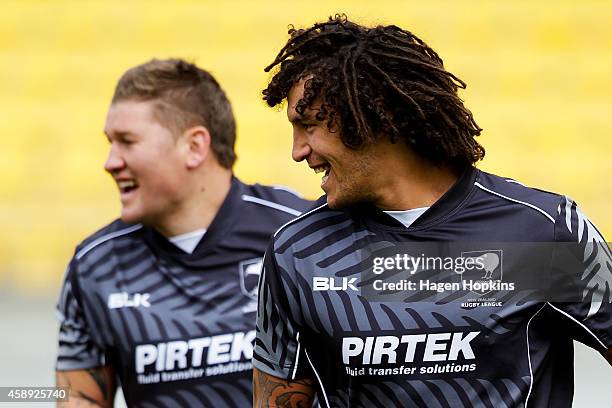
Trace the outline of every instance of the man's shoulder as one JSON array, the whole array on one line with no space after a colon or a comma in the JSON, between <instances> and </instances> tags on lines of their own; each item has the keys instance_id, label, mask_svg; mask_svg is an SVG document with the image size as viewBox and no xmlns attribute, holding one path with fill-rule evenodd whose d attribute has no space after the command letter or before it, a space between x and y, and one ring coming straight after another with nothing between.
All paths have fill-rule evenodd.
<instances>
[{"instance_id":1,"label":"man's shoulder","mask_svg":"<svg viewBox=\"0 0 612 408\"><path fill-rule=\"evenodd\" d=\"M313 203L312 208L302 214L298 217L288 222L278 229L273 238L275 250L295 244L305 240L311 241L316 240L320 240L333 234L339 230L346 227L353 222L348 212L344 210L333 210L328 207L325 196L321 198Z\"/></svg>"},{"instance_id":2,"label":"man's shoulder","mask_svg":"<svg viewBox=\"0 0 612 408\"><path fill-rule=\"evenodd\" d=\"M524 207L538 212L550 221L554 223L559 211L559 205L567 199L563 195L537 188L529 187L517 180L480 171L479 177L475 183L476 187L485 194L511 204Z\"/></svg>"},{"instance_id":3,"label":"man's shoulder","mask_svg":"<svg viewBox=\"0 0 612 408\"><path fill-rule=\"evenodd\" d=\"M104 246L108 243L123 237L128 237L133 233L142 229L143 228L141 224L128 224L118 219L116 219L87 237L82 242L77 245L75 252L74 259L80 260Z\"/></svg>"},{"instance_id":4,"label":"man's shoulder","mask_svg":"<svg viewBox=\"0 0 612 408\"><path fill-rule=\"evenodd\" d=\"M249 185L244 183L241 199L245 202L253 204L255 208L265 211L269 211L275 214L288 216L292 218L300 215L312 208L314 202L303 198L298 192L287 187L278 185L271 186L258 184Z\"/></svg>"}]
</instances>

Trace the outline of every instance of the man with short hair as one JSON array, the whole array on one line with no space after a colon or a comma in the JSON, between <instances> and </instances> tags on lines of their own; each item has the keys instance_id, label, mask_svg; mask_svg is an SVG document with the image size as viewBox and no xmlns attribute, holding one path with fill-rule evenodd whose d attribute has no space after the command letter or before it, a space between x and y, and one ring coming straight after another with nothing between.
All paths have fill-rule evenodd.
<instances>
[{"instance_id":1,"label":"man with short hair","mask_svg":"<svg viewBox=\"0 0 612 408\"><path fill-rule=\"evenodd\" d=\"M221 87L208 72L180 59L154 60L127 70L118 82L107 117L104 131L111 147L104 167L118 185L121 202L121 217L84 240L77 248L67 270L58 305L60 322L57 384L71 389L68 406L112 406L118 378L129 406L184 406L243 407L251 403L251 363L256 303L256 287L263 254L270 236L277 228L301 213L310 203L285 189L245 184L233 176L235 123L230 103Z\"/></svg>"},{"instance_id":2,"label":"man with short hair","mask_svg":"<svg viewBox=\"0 0 612 408\"><path fill-rule=\"evenodd\" d=\"M322 177L321 186L326 194L314 209L280 228L267 250L260 279L254 364L254 406L309 406L315 393L323 407L571 407L573 383L572 338L586 343L612 359L612 311L609 288L612 283L610 250L593 225L567 197L526 187L513 180L482 172L473 166L485 153L474 137L482 132L456 92L466 84L445 69L439 55L413 34L394 25L368 28L339 16L305 29L289 29L290 39L267 70L278 67L263 96L271 107L287 100L287 116L293 127L293 160L305 162ZM583 270L578 273L546 275L548 266L561 264L563 242L571 243ZM547 276L566 279L550 297L535 297L551 287ZM531 286L514 287L515 278L541 278L526 282ZM517 254L537 255L527 262Z\"/></svg>"}]
</instances>

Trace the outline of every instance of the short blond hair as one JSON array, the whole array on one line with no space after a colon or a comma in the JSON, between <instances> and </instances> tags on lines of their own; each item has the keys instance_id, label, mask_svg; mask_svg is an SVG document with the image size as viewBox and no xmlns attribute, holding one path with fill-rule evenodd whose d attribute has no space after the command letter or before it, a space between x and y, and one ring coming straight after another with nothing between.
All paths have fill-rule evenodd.
<instances>
[{"instance_id":1,"label":"short blond hair","mask_svg":"<svg viewBox=\"0 0 612 408\"><path fill-rule=\"evenodd\" d=\"M211 134L211 148L220 164L231 169L236 159L234 148L236 135L236 125L231 105L220 85L210 73L182 59L153 59L148 62L134 67L125 72L118 82L111 103L128 100L156 101L155 110L156 119L163 125L177 132L181 132L189 127L200 125L205 126Z\"/></svg>"}]
</instances>

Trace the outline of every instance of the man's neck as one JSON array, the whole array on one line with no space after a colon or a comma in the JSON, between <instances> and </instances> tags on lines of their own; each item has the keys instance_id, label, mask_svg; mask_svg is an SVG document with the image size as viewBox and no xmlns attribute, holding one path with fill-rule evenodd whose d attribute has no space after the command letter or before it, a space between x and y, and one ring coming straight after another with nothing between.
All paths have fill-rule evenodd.
<instances>
[{"instance_id":1,"label":"man's neck","mask_svg":"<svg viewBox=\"0 0 612 408\"><path fill-rule=\"evenodd\" d=\"M436 166L414 154L410 148L395 145L393 150L384 154L384 170L380 172L381 179L377 181L377 187L374 203L377 207L383 210L406 210L424 207L429 207L442 197L455 183L460 176L448 166Z\"/></svg>"},{"instance_id":2,"label":"man's neck","mask_svg":"<svg viewBox=\"0 0 612 408\"><path fill-rule=\"evenodd\" d=\"M212 170L208 170L200 175L194 175L194 183L191 189L188 193L188 197L178 206L174 212L161 222L154 226L160 233L166 237L171 237L183 234L203 228L208 229L213 220L219 211L230 190L232 181L232 173L231 169L220 168Z\"/></svg>"}]
</instances>

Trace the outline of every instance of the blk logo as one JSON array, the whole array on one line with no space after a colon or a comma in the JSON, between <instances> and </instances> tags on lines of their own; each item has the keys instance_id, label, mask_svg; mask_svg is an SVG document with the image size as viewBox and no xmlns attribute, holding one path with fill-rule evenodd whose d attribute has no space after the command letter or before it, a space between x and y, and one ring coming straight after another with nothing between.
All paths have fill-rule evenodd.
<instances>
[{"instance_id":1,"label":"blk logo","mask_svg":"<svg viewBox=\"0 0 612 408\"><path fill-rule=\"evenodd\" d=\"M345 277L341 278L327 277L313 277L313 291L348 291L346 290L358 291L358 289L355 285L357 278L350 278Z\"/></svg>"},{"instance_id":2,"label":"blk logo","mask_svg":"<svg viewBox=\"0 0 612 408\"><path fill-rule=\"evenodd\" d=\"M140 293L130 294L126 292L110 293L109 295L107 304L109 309L113 309L129 307L150 307L151 305L149 301L150 295L149 293Z\"/></svg>"}]
</instances>

